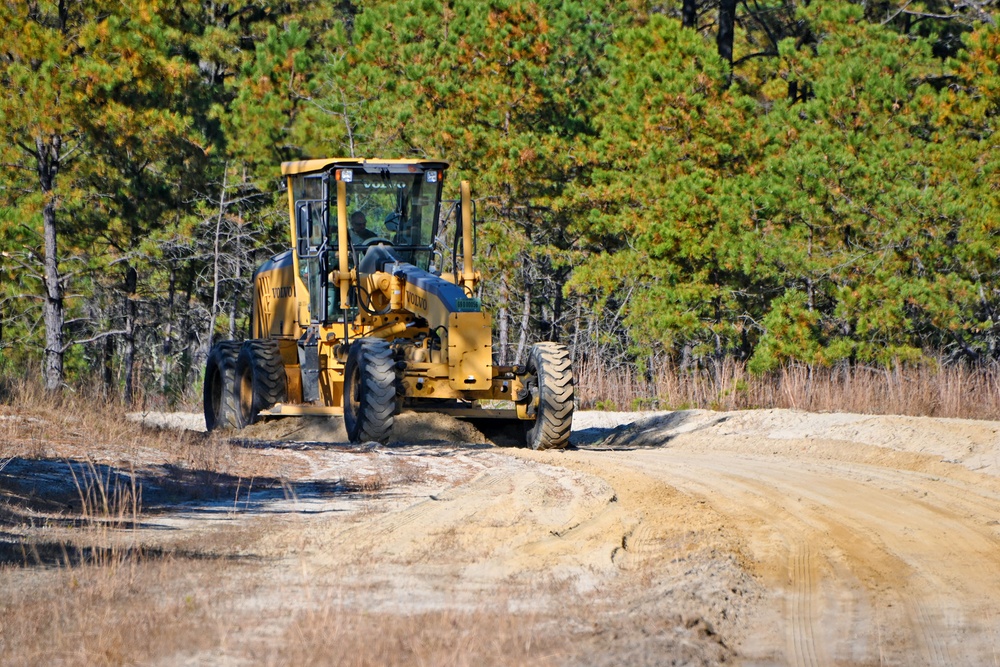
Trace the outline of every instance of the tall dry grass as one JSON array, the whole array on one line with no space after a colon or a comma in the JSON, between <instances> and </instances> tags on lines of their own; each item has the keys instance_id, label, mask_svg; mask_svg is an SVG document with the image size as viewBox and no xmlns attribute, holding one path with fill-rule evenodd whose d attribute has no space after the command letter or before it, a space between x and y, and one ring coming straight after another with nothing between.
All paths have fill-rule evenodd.
<instances>
[{"instance_id":1,"label":"tall dry grass","mask_svg":"<svg viewBox=\"0 0 1000 667\"><path fill-rule=\"evenodd\" d=\"M96 665L179 664L178 657L225 646L227 636L238 624L230 591L219 585L220 575L217 562L168 558L131 560L126 567L107 561L31 570L0 565L0 666L37 667L56 665Z\"/></svg>"},{"instance_id":2,"label":"tall dry grass","mask_svg":"<svg viewBox=\"0 0 1000 667\"><path fill-rule=\"evenodd\" d=\"M649 373L641 373L633 367L608 369L593 363L579 363L575 369L577 392L581 408L614 410L691 409L736 410L762 408L788 408L820 412L840 412L982 419L1000 419L1000 366L973 367L962 364L928 364L916 366L897 365L886 369L847 365L825 368L794 364L769 374L755 375L747 370L746 364L729 359L707 368L683 371L668 365Z\"/></svg>"},{"instance_id":3,"label":"tall dry grass","mask_svg":"<svg viewBox=\"0 0 1000 667\"><path fill-rule=\"evenodd\" d=\"M364 667L422 665L448 665L454 667L487 667L509 665L556 665L567 652L565 636L554 636L544 630L543 619L535 615L509 613L501 602L491 602L474 611L439 610L410 614L361 612L325 605L297 614L289 625L284 636L270 648L265 664L328 667Z\"/></svg>"},{"instance_id":4,"label":"tall dry grass","mask_svg":"<svg viewBox=\"0 0 1000 667\"><path fill-rule=\"evenodd\" d=\"M22 379L0 381L0 458L13 457L85 461L90 460L123 468L157 465L171 465L191 471L211 472L243 477L282 477L286 467L261 454L232 441L228 434L205 434L181 429L146 426L129 417L130 411L120 401L107 399L96 389L67 389L57 394L47 392L37 381Z\"/></svg>"}]
</instances>

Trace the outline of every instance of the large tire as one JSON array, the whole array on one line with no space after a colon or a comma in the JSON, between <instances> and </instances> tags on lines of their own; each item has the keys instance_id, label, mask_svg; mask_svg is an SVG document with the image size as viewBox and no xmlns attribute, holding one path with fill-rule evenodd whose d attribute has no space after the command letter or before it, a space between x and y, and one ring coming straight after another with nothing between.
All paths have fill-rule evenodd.
<instances>
[{"instance_id":1,"label":"large tire","mask_svg":"<svg viewBox=\"0 0 1000 667\"><path fill-rule=\"evenodd\" d=\"M397 407L396 396L397 378L392 350L385 340L366 338L357 340L351 345L345 370L344 399L344 414L345 426L350 440L355 443L373 441L386 445L391 432Z\"/></svg>"},{"instance_id":2,"label":"large tire","mask_svg":"<svg viewBox=\"0 0 1000 667\"><path fill-rule=\"evenodd\" d=\"M236 369L241 343L234 341L224 341L213 346L207 359L203 389L203 403L207 431L230 428L237 429L244 427L239 417L239 400L237 392Z\"/></svg>"},{"instance_id":3,"label":"large tire","mask_svg":"<svg viewBox=\"0 0 1000 667\"><path fill-rule=\"evenodd\" d=\"M527 445L533 449L563 449L569 442L574 404L574 381L569 353L566 347L555 343L543 342L532 346L526 366L529 376L527 385L533 400L537 397L536 416L534 424L527 429Z\"/></svg>"},{"instance_id":4,"label":"large tire","mask_svg":"<svg viewBox=\"0 0 1000 667\"><path fill-rule=\"evenodd\" d=\"M260 412L287 401L287 379L283 361L277 341L263 339L244 342L236 364L239 416L243 426L255 423Z\"/></svg>"}]
</instances>

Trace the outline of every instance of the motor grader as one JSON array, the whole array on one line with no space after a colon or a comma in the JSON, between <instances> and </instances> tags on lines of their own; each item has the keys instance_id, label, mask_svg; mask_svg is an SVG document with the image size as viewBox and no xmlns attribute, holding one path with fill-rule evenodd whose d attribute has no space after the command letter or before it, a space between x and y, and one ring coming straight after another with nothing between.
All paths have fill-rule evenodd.
<instances>
[{"instance_id":1,"label":"motor grader","mask_svg":"<svg viewBox=\"0 0 1000 667\"><path fill-rule=\"evenodd\" d=\"M564 346L549 342L535 344L522 365L498 365L493 358L491 319L476 294L481 275L473 267L474 235L473 207L468 181L461 181L461 197L443 217L442 189L448 164L440 161L333 158L282 163L282 173L287 183L291 247L266 261L254 274L250 340L218 342L209 352L204 379L204 409L207 428L242 428L265 416L342 415L351 442L388 442L396 415L403 411L432 411L483 424L514 426L522 443L535 449L562 448L568 441L573 411L574 385L569 354ZM441 273L435 261L449 254L437 241L441 219L455 219L450 273Z\"/></svg>"}]
</instances>

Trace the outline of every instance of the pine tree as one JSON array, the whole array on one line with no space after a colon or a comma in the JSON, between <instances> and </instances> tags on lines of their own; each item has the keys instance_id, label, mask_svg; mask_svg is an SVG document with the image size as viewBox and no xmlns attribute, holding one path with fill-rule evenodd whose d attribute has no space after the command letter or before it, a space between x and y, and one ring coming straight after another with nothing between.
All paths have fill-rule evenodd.
<instances>
[{"instance_id":1,"label":"pine tree","mask_svg":"<svg viewBox=\"0 0 1000 667\"><path fill-rule=\"evenodd\" d=\"M187 119L171 105L181 98L178 92L189 76L192 68L172 54L173 37L159 17L166 4L150 3L132 10L119 3L97 1L7 4L0 8L0 21L6 33L22 35L8 46L0 61L0 74L8 90L16 92L0 101L0 112L5 118L2 141L9 155L10 177L24 188L11 191L13 202L25 215L40 208L44 243L42 280L46 337L43 375L46 388L56 390L64 383L64 353L78 340L67 340L65 328L67 272L61 267L67 248L92 249L91 257L110 259L101 243L109 243L123 261L125 293L130 293L138 244L161 219L171 200L165 194L172 176L169 165L184 167L191 154ZM117 240L121 228L127 228L128 243ZM97 331L91 339L111 334ZM96 262L105 271L109 264Z\"/></svg>"},{"instance_id":2,"label":"pine tree","mask_svg":"<svg viewBox=\"0 0 1000 667\"><path fill-rule=\"evenodd\" d=\"M728 184L759 148L746 127L755 105L726 89L726 66L708 44L674 20L654 15L646 25L618 31L616 48L608 50L609 74L595 122L600 134L594 146L605 162L595 173L589 199L603 203L592 213L590 230L621 238L620 249L614 256L595 254L573 278L573 289L607 295L631 293L626 321L633 336L644 345L658 345L673 353L695 349L697 354L724 354L738 344L747 304L738 286L747 283L747 268L725 256L733 247L724 230L736 213L725 197Z\"/></svg>"}]
</instances>

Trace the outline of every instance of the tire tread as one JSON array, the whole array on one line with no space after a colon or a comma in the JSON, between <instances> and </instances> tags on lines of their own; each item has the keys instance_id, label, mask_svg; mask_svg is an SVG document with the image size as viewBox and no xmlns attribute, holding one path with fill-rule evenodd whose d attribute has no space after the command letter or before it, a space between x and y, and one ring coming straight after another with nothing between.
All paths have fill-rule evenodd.
<instances>
[{"instance_id":1,"label":"tire tread","mask_svg":"<svg viewBox=\"0 0 1000 667\"><path fill-rule=\"evenodd\" d=\"M256 423L259 413L287 400L287 379L278 341L271 339L256 339L246 341L242 345L237 363L237 391L240 387L239 378L248 371L251 375L252 398L250 404L250 414L241 416L245 424Z\"/></svg>"},{"instance_id":2,"label":"tire tread","mask_svg":"<svg viewBox=\"0 0 1000 667\"><path fill-rule=\"evenodd\" d=\"M237 341L222 341L213 346L206 362L206 369L203 388L203 405L207 431L222 429L241 429L244 425L240 417L239 403L236 384L236 372L241 343ZM215 382L221 382L219 404L215 405Z\"/></svg>"},{"instance_id":3,"label":"tire tread","mask_svg":"<svg viewBox=\"0 0 1000 667\"><path fill-rule=\"evenodd\" d=\"M391 433L397 406L396 395L397 377L392 349L386 341L373 338L358 339L352 346L348 362L352 369L348 374L347 382L351 382L353 366L357 364L360 377L358 414L353 414L353 408L345 391L345 424L352 442L374 441L383 444L387 443Z\"/></svg>"},{"instance_id":4,"label":"tire tread","mask_svg":"<svg viewBox=\"0 0 1000 667\"><path fill-rule=\"evenodd\" d=\"M562 449L568 444L572 425L572 417L574 406L574 380L569 352L565 346L550 341L534 344L529 355L528 368L535 373L538 381L539 401L535 422L527 434L528 445L533 449Z\"/></svg>"}]
</instances>

